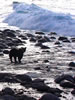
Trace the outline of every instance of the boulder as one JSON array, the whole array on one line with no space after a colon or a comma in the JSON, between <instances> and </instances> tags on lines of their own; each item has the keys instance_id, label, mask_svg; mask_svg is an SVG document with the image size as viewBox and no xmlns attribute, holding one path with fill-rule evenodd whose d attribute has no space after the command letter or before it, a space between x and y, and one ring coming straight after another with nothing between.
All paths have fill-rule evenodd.
<instances>
[{"instance_id":1,"label":"boulder","mask_svg":"<svg viewBox=\"0 0 75 100\"><path fill-rule=\"evenodd\" d=\"M68 88L75 88L75 84L71 82L67 81L62 81L60 84L61 87Z\"/></svg>"},{"instance_id":2,"label":"boulder","mask_svg":"<svg viewBox=\"0 0 75 100\"><path fill-rule=\"evenodd\" d=\"M65 74L63 74L59 76L55 79L56 84L57 83L59 83L64 80L67 80L74 83L74 79L71 75Z\"/></svg>"},{"instance_id":3,"label":"boulder","mask_svg":"<svg viewBox=\"0 0 75 100\"><path fill-rule=\"evenodd\" d=\"M56 95L49 93L45 94L38 100L60 100Z\"/></svg>"},{"instance_id":4,"label":"boulder","mask_svg":"<svg viewBox=\"0 0 75 100\"><path fill-rule=\"evenodd\" d=\"M35 32L35 34L44 35L46 33L40 32Z\"/></svg>"},{"instance_id":5,"label":"boulder","mask_svg":"<svg viewBox=\"0 0 75 100\"><path fill-rule=\"evenodd\" d=\"M3 89L2 92L3 95L14 95L14 92L11 88L7 87Z\"/></svg>"},{"instance_id":6,"label":"boulder","mask_svg":"<svg viewBox=\"0 0 75 100\"><path fill-rule=\"evenodd\" d=\"M75 67L75 62L71 62L70 61L69 66Z\"/></svg>"}]
</instances>

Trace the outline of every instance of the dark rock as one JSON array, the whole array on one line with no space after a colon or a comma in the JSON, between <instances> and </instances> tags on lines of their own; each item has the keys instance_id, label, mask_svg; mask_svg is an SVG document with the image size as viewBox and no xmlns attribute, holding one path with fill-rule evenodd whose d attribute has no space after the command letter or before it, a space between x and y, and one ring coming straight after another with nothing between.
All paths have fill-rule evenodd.
<instances>
[{"instance_id":1,"label":"dark rock","mask_svg":"<svg viewBox=\"0 0 75 100\"><path fill-rule=\"evenodd\" d=\"M56 39L56 37L51 36L50 39Z\"/></svg>"},{"instance_id":2,"label":"dark rock","mask_svg":"<svg viewBox=\"0 0 75 100\"><path fill-rule=\"evenodd\" d=\"M56 95L49 93L45 94L38 100L60 100Z\"/></svg>"},{"instance_id":3,"label":"dark rock","mask_svg":"<svg viewBox=\"0 0 75 100\"><path fill-rule=\"evenodd\" d=\"M36 79L32 81L34 82L32 83L37 83L41 82L44 83L45 79Z\"/></svg>"},{"instance_id":4,"label":"dark rock","mask_svg":"<svg viewBox=\"0 0 75 100\"><path fill-rule=\"evenodd\" d=\"M14 30L6 29L3 31L3 35L4 37L7 36L12 37L16 37L15 33L16 33Z\"/></svg>"},{"instance_id":5,"label":"dark rock","mask_svg":"<svg viewBox=\"0 0 75 100\"><path fill-rule=\"evenodd\" d=\"M50 42L50 39L46 36L45 36L40 39L38 39L38 42L44 43L45 42Z\"/></svg>"},{"instance_id":6,"label":"dark rock","mask_svg":"<svg viewBox=\"0 0 75 100\"><path fill-rule=\"evenodd\" d=\"M71 38L72 42L75 42L75 37L73 37Z\"/></svg>"},{"instance_id":7,"label":"dark rock","mask_svg":"<svg viewBox=\"0 0 75 100\"><path fill-rule=\"evenodd\" d=\"M14 76L22 82L26 82L24 83L28 82L32 82L32 81L31 77L25 74L22 74Z\"/></svg>"},{"instance_id":8,"label":"dark rock","mask_svg":"<svg viewBox=\"0 0 75 100\"><path fill-rule=\"evenodd\" d=\"M20 95L16 97L17 99L15 100L37 100L35 98L25 95Z\"/></svg>"},{"instance_id":9,"label":"dark rock","mask_svg":"<svg viewBox=\"0 0 75 100\"><path fill-rule=\"evenodd\" d=\"M7 87L2 90L3 95L14 95L14 92L11 88Z\"/></svg>"},{"instance_id":10,"label":"dark rock","mask_svg":"<svg viewBox=\"0 0 75 100\"><path fill-rule=\"evenodd\" d=\"M59 42L61 41L56 41L55 44L56 45L62 44Z\"/></svg>"},{"instance_id":11,"label":"dark rock","mask_svg":"<svg viewBox=\"0 0 75 100\"><path fill-rule=\"evenodd\" d=\"M75 51L70 51L67 53L74 54L75 54Z\"/></svg>"},{"instance_id":12,"label":"dark rock","mask_svg":"<svg viewBox=\"0 0 75 100\"><path fill-rule=\"evenodd\" d=\"M35 32L35 34L44 35L44 33L42 32Z\"/></svg>"},{"instance_id":13,"label":"dark rock","mask_svg":"<svg viewBox=\"0 0 75 100\"><path fill-rule=\"evenodd\" d=\"M66 39L64 40L63 41L63 42L67 42L70 43L70 40Z\"/></svg>"},{"instance_id":14,"label":"dark rock","mask_svg":"<svg viewBox=\"0 0 75 100\"><path fill-rule=\"evenodd\" d=\"M56 83L59 83L64 80L67 80L71 82L74 82L74 79L71 75L65 74L62 75L57 77L55 80Z\"/></svg>"},{"instance_id":15,"label":"dark rock","mask_svg":"<svg viewBox=\"0 0 75 100\"><path fill-rule=\"evenodd\" d=\"M75 67L75 62L71 62L70 61L69 66Z\"/></svg>"},{"instance_id":16,"label":"dark rock","mask_svg":"<svg viewBox=\"0 0 75 100\"><path fill-rule=\"evenodd\" d=\"M34 35L29 33L26 33L27 37L34 37Z\"/></svg>"},{"instance_id":17,"label":"dark rock","mask_svg":"<svg viewBox=\"0 0 75 100\"><path fill-rule=\"evenodd\" d=\"M48 92L49 88L49 86L48 86L42 82L36 82L38 83L34 82L33 82L31 86L33 89L37 89L37 91L44 92Z\"/></svg>"},{"instance_id":18,"label":"dark rock","mask_svg":"<svg viewBox=\"0 0 75 100\"><path fill-rule=\"evenodd\" d=\"M75 84L71 82L67 81L68 82L63 81L60 83L60 87L61 86L65 88L75 88Z\"/></svg>"},{"instance_id":19,"label":"dark rock","mask_svg":"<svg viewBox=\"0 0 75 100\"><path fill-rule=\"evenodd\" d=\"M74 88L71 92L74 96L75 94L75 90Z\"/></svg>"},{"instance_id":20,"label":"dark rock","mask_svg":"<svg viewBox=\"0 0 75 100\"><path fill-rule=\"evenodd\" d=\"M9 54L9 50L3 50L4 55L5 54Z\"/></svg>"},{"instance_id":21,"label":"dark rock","mask_svg":"<svg viewBox=\"0 0 75 100\"><path fill-rule=\"evenodd\" d=\"M37 70L41 70L41 68L39 67L37 67L33 69Z\"/></svg>"},{"instance_id":22,"label":"dark rock","mask_svg":"<svg viewBox=\"0 0 75 100\"><path fill-rule=\"evenodd\" d=\"M40 46L41 48L42 44L43 43L39 43L39 42L34 45L36 46Z\"/></svg>"},{"instance_id":23,"label":"dark rock","mask_svg":"<svg viewBox=\"0 0 75 100\"><path fill-rule=\"evenodd\" d=\"M36 38L32 38L34 37L30 38L30 42L36 42Z\"/></svg>"},{"instance_id":24,"label":"dark rock","mask_svg":"<svg viewBox=\"0 0 75 100\"><path fill-rule=\"evenodd\" d=\"M41 49L51 49L49 47L45 45L41 45Z\"/></svg>"},{"instance_id":25,"label":"dark rock","mask_svg":"<svg viewBox=\"0 0 75 100\"><path fill-rule=\"evenodd\" d=\"M15 100L17 99L13 96L9 95L4 95L0 97L0 100Z\"/></svg>"},{"instance_id":26,"label":"dark rock","mask_svg":"<svg viewBox=\"0 0 75 100\"><path fill-rule=\"evenodd\" d=\"M57 33L55 32L51 32L50 35L57 35Z\"/></svg>"},{"instance_id":27,"label":"dark rock","mask_svg":"<svg viewBox=\"0 0 75 100\"><path fill-rule=\"evenodd\" d=\"M45 63L48 63L50 61L48 60L44 60Z\"/></svg>"},{"instance_id":28,"label":"dark rock","mask_svg":"<svg viewBox=\"0 0 75 100\"><path fill-rule=\"evenodd\" d=\"M63 41L68 40L68 38L63 36L61 36L57 39Z\"/></svg>"}]
</instances>

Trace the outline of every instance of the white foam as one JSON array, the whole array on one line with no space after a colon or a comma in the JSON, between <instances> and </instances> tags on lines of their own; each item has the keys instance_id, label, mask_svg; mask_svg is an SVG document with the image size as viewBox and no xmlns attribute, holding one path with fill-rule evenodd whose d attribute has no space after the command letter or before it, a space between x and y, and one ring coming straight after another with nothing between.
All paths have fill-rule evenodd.
<instances>
[{"instance_id":1,"label":"white foam","mask_svg":"<svg viewBox=\"0 0 75 100\"><path fill-rule=\"evenodd\" d=\"M50 11L46 9L44 9L34 4L30 4L20 3L21 4L17 4L17 6L14 6L14 10L13 13L12 13L9 15L8 16L4 21L4 22L10 24L8 25L16 26L22 29L29 30L36 30L49 32L54 31L58 33L58 34L71 35L75 35L75 19L72 19L71 15L69 14L57 13Z\"/></svg>"}]
</instances>

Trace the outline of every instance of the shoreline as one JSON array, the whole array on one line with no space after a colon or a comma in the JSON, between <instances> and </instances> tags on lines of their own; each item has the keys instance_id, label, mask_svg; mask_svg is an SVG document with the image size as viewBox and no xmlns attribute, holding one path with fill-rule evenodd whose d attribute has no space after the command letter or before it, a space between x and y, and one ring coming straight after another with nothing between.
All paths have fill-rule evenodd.
<instances>
[{"instance_id":1,"label":"shoreline","mask_svg":"<svg viewBox=\"0 0 75 100\"><path fill-rule=\"evenodd\" d=\"M75 55L75 37L61 36L57 35L56 33L52 32L48 34L45 34L45 32L35 32L34 34L30 32L31 33L29 33L25 31L8 29L3 29L5 30L0 31L0 69L0 76L3 76L1 77L0 78L0 83L3 88L8 87L9 87L15 90L16 88L19 93L21 97L25 94L26 94L36 99L38 99L45 93L52 93L56 95L61 99L59 100L72 100L72 97L74 99L73 95L72 94L72 90L74 89L75 81L74 79L75 75L75 71L74 73L75 67L74 69ZM16 63L18 64L13 63L11 64L9 59L8 52L13 46L20 47L24 47L24 45L27 49L22 60L22 63L20 64ZM69 87L67 88L64 81L65 80L69 83L73 83L69 85L71 86L71 88ZM19 78L15 76L17 75L15 74L19 75L19 74L23 76ZM63 85L60 84L62 83L58 83L56 82L60 81L64 82ZM26 76L27 74L27 79L26 81L22 79L24 78L22 77L26 78L25 74ZM69 65L72 61L74 66L70 65ZM18 82L19 84L14 84L14 80L16 83ZM68 99L69 95L71 97ZM5 94L7 93L4 90ZM29 79L29 82L27 81ZM5 95L3 94L2 94L3 96ZM12 95L14 96L13 93ZM60 79L59 77L60 75ZM64 87L62 86L64 85ZM22 92L21 90L22 88ZM1 74L2 73L4 74ZM6 74L7 73L9 74ZM2 78L3 77L5 78ZM21 93L23 94L20 94Z\"/></svg>"}]
</instances>

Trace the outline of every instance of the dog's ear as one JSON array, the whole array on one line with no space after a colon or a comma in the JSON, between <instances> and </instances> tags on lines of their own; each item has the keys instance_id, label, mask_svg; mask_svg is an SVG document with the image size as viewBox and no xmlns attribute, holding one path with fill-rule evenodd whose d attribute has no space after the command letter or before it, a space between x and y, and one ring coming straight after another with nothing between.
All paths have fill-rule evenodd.
<instances>
[{"instance_id":1,"label":"dog's ear","mask_svg":"<svg viewBox=\"0 0 75 100\"><path fill-rule=\"evenodd\" d=\"M23 48L22 46L23 53L24 52L26 51L26 47Z\"/></svg>"}]
</instances>

